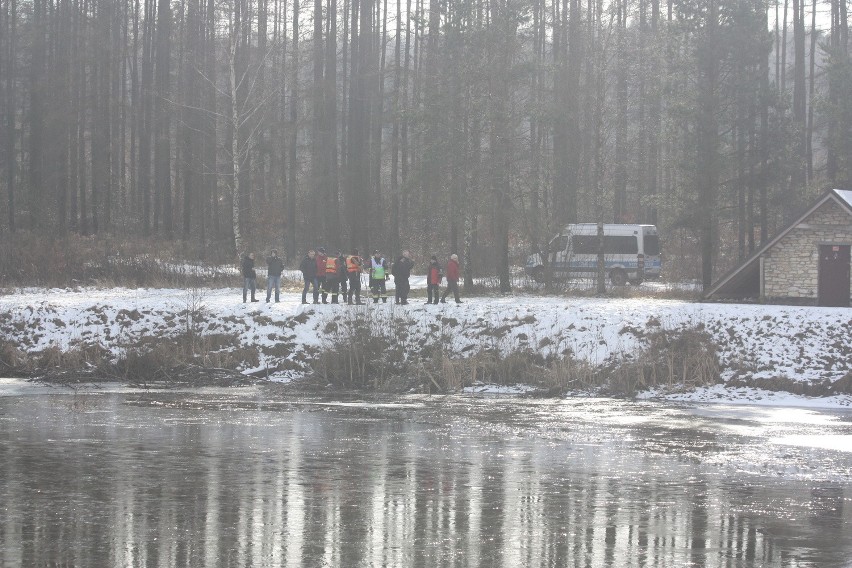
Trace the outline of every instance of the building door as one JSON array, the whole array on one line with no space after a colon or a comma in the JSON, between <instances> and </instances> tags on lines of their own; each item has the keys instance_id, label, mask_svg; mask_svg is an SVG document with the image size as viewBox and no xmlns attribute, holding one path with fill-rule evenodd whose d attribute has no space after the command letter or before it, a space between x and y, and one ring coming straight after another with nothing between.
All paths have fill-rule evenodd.
<instances>
[{"instance_id":1,"label":"building door","mask_svg":"<svg viewBox=\"0 0 852 568\"><path fill-rule=\"evenodd\" d=\"M850 245L819 245L820 256L818 294L818 306L829 306L846 307L850 306Z\"/></svg>"}]
</instances>

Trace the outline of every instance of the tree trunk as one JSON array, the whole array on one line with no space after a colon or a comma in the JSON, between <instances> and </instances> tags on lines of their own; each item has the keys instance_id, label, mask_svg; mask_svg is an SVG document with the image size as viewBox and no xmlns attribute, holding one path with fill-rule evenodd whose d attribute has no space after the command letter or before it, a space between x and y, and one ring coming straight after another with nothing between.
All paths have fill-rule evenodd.
<instances>
[{"instance_id":1,"label":"tree trunk","mask_svg":"<svg viewBox=\"0 0 852 568\"><path fill-rule=\"evenodd\" d=\"M142 101L141 109L142 113L141 123L139 131L139 158L138 162L139 172L139 192L141 193L143 233L146 237L150 234L151 226L151 148L153 101L152 89L153 85L153 39L155 11L155 0L145 0L145 11L143 36L141 93Z\"/></svg>"},{"instance_id":2,"label":"tree trunk","mask_svg":"<svg viewBox=\"0 0 852 568\"><path fill-rule=\"evenodd\" d=\"M298 119L299 91L298 87L299 77L299 29L300 7L299 0L293 0L292 35L292 54L291 58L292 76L290 82L289 120L290 134L289 145L287 203L287 236L288 254L290 258L295 258L297 254L296 205L296 198L298 174L298 134L299 128Z\"/></svg>"},{"instance_id":3,"label":"tree trunk","mask_svg":"<svg viewBox=\"0 0 852 568\"><path fill-rule=\"evenodd\" d=\"M648 151L647 178L649 201L645 221L651 224L658 224L658 213L657 200L659 177L660 134L663 97L661 86L661 80L662 66L658 66L660 59L656 51L659 37L659 0L651 0L651 31L655 47L651 49L654 66L648 75L651 86L651 101L649 109L648 135L647 144Z\"/></svg>"},{"instance_id":4,"label":"tree trunk","mask_svg":"<svg viewBox=\"0 0 852 568\"><path fill-rule=\"evenodd\" d=\"M793 0L794 21L793 26L794 39L793 102L793 118L796 129L794 151L791 176L791 194L784 202L786 206L785 218L790 219L797 211L804 194L806 179L806 154L807 148L806 113L806 73L805 50L804 5L805 0Z\"/></svg>"},{"instance_id":5,"label":"tree trunk","mask_svg":"<svg viewBox=\"0 0 852 568\"><path fill-rule=\"evenodd\" d=\"M813 179L814 174L813 151L814 114L815 98L815 87L816 83L815 72L815 64L818 32L816 25L817 1L813 0L812 5L812 14L810 35L809 88L806 135L806 164L807 182L810 183Z\"/></svg>"},{"instance_id":6,"label":"tree trunk","mask_svg":"<svg viewBox=\"0 0 852 568\"><path fill-rule=\"evenodd\" d=\"M628 160L626 154L627 109L627 78L629 71L627 67L629 61L626 53L627 45L626 39L627 29L627 13L626 0L617 0L617 14L616 45L617 54L616 61L618 66L616 72L616 93L615 160L615 173L613 197L613 222L618 223L626 222L627 217L627 164Z\"/></svg>"},{"instance_id":7,"label":"tree trunk","mask_svg":"<svg viewBox=\"0 0 852 568\"><path fill-rule=\"evenodd\" d=\"M140 0L133 0L132 31L133 40L130 48L132 55L129 62L130 66L130 151L129 158L130 162L129 173L130 178L129 199L130 210L137 213L141 207L138 184L138 142L140 138L139 134L142 112L139 63L140 37L139 25L140 17Z\"/></svg>"},{"instance_id":8,"label":"tree trunk","mask_svg":"<svg viewBox=\"0 0 852 568\"><path fill-rule=\"evenodd\" d=\"M370 181L373 188L371 203L376 205L383 203L382 194L382 166L383 150L382 141L384 118L385 77L387 42L387 25L388 1L375 2L377 12L382 6L382 15L380 20L377 15L371 38L373 47L369 53L375 53L377 48L379 53L378 69L375 68L375 63L371 64L370 84L371 100L372 104L369 119L372 131L371 142L372 164L370 176ZM383 233L381 241L384 247L388 248L388 240L387 235ZM381 33L376 29L381 21Z\"/></svg>"},{"instance_id":9,"label":"tree trunk","mask_svg":"<svg viewBox=\"0 0 852 568\"><path fill-rule=\"evenodd\" d=\"M257 44L256 51L257 55L255 85L253 89L260 100L266 100L267 96L266 79L267 55L269 51L268 44L268 0L256 0L257 28ZM270 189L269 169L270 157L269 147L267 140L270 121L259 117L252 122L259 122L256 127L257 149L257 156L255 169L256 173L255 177L259 182L254 191L262 202L268 201Z\"/></svg>"},{"instance_id":10,"label":"tree trunk","mask_svg":"<svg viewBox=\"0 0 852 568\"><path fill-rule=\"evenodd\" d=\"M69 120L70 124L68 136L69 149L68 210L68 226L71 232L77 232L79 228L78 221L78 195L80 168L78 141L78 132L80 128L81 103L80 96L80 89L82 81L80 46L82 35L80 20L81 20L79 1L75 1L71 7L72 32L73 36L70 47L71 55L69 63L70 79L70 97L71 103Z\"/></svg>"},{"instance_id":11,"label":"tree trunk","mask_svg":"<svg viewBox=\"0 0 852 568\"><path fill-rule=\"evenodd\" d=\"M279 44L278 55L278 77L279 82L278 101L278 129L276 135L277 144L278 180L281 191L282 218L281 235L284 244L283 251L286 259L291 261L296 258L295 234L291 239L289 223L290 219L290 213L288 203L289 187L287 176L288 127L287 122L287 82L289 70L287 66L287 4L285 0L276 0L276 20L275 41Z\"/></svg>"},{"instance_id":12,"label":"tree trunk","mask_svg":"<svg viewBox=\"0 0 852 568\"><path fill-rule=\"evenodd\" d=\"M171 9L170 0L159 0L156 51L156 97L155 156L155 177L157 188L156 194L159 198L165 236L170 239L173 235L172 194L171 169L171 134L170 130L171 118L170 106L171 88L170 76L171 28Z\"/></svg>"},{"instance_id":13,"label":"tree trunk","mask_svg":"<svg viewBox=\"0 0 852 568\"><path fill-rule=\"evenodd\" d=\"M200 226L199 242L202 254L206 255L205 223L206 213L209 209L213 233L217 235L221 234L219 209L218 164L217 156L219 146L217 128L217 90L215 86L217 82L216 33L217 18L215 7L215 0L208 0L205 18L205 58L204 62L206 79L204 93L205 110L209 113L204 123L204 150L203 167L204 174L200 199L202 201L200 211L202 222Z\"/></svg>"},{"instance_id":14,"label":"tree trunk","mask_svg":"<svg viewBox=\"0 0 852 568\"><path fill-rule=\"evenodd\" d=\"M409 96L411 56L411 8L412 0L406 0L406 12L409 16L406 20L405 43L404 54L405 52L402 82L402 109L404 109L400 127L400 162L400 226L408 226L409 217L408 210L408 195L409 147L409 118L410 100Z\"/></svg>"},{"instance_id":15,"label":"tree trunk","mask_svg":"<svg viewBox=\"0 0 852 568\"><path fill-rule=\"evenodd\" d=\"M95 21L96 25L95 36L97 43L101 46L93 62L93 75L90 102L92 111L91 116L91 219L91 230L96 235L103 229L107 229L106 220L109 216L107 212L111 176L110 117L111 54L110 49L111 7L106 3L96 4Z\"/></svg>"},{"instance_id":16,"label":"tree trunk","mask_svg":"<svg viewBox=\"0 0 852 568\"><path fill-rule=\"evenodd\" d=\"M203 26L200 7L200 0L187 0L186 13L184 25L184 61L182 65L183 89L183 105L182 109L183 121L182 129L183 145L183 180L184 184L182 209L182 238L185 243L191 240L192 220L192 211L194 204L199 203L202 207L197 213L199 218L203 217L203 201L198 200L198 173L203 170L198 139L203 127L199 115L202 106L199 76L202 63L200 55L201 45L201 34Z\"/></svg>"},{"instance_id":17,"label":"tree trunk","mask_svg":"<svg viewBox=\"0 0 852 568\"><path fill-rule=\"evenodd\" d=\"M331 248L339 249L341 245L341 235L339 213L339 189L337 139L337 0L328 0L327 20L328 26L328 32L326 36L326 60L323 85L323 97L322 101L324 106L323 116L322 141L325 167L324 172L327 188L327 199L326 206L328 225L326 241Z\"/></svg>"},{"instance_id":18,"label":"tree trunk","mask_svg":"<svg viewBox=\"0 0 852 568\"><path fill-rule=\"evenodd\" d=\"M113 124L117 125L113 134L113 171L117 179L117 183L119 194L119 202L116 207L121 217L120 223L124 225L127 221L127 194L129 186L129 174L127 165L128 145L128 113L130 112L128 71L129 61L130 28L129 23L131 2L124 2L122 10L119 14L121 20L117 19L117 24L122 33L116 33L117 52L121 53L120 61L115 62L119 70L115 75L113 88L118 98L114 104L114 115ZM113 220L109 217L106 224L111 225Z\"/></svg>"},{"instance_id":19,"label":"tree trunk","mask_svg":"<svg viewBox=\"0 0 852 568\"><path fill-rule=\"evenodd\" d=\"M29 144L29 229L34 232L45 226L46 222L44 208L44 165L43 155L45 142L44 138L45 98L47 93L46 76L46 49L45 40L47 24L47 18L45 4L46 0L33 0L32 26L35 33L32 42L32 59L30 65L30 85L29 131L30 135Z\"/></svg>"},{"instance_id":20,"label":"tree trunk","mask_svg":"<svg viewBox=\"0 0 852 568\"><path fill-rule=\"evenodd\" d=\"M324 61L322 16L323 12L323 5L322 0L315 0L313 16L313 79L311 104L312 112L311 147L311 195L310 199L311 207L311 225L314 229L316 235L324 239L328 237L327 224L325 216L326 210L322 205L327 205L327 166L324 150L324 122L323 113L325 109L323 102L324 91L323 86L323 65Z\"/></svg>"},{"instance_id":21,"label":"tree trunk","mask_svg":"<svg viewBox=\"0 0 852 568\"><path fill-rule=\"evenodd\" d=\"M781 71L779 83L781 93L786 93L786 75L787 71L786 67L787 45L788 13L789 0L784 0L782 31L781 46Z\"/></svg>"},{"instance_id":22,"label":"tree trunk","mask_svg":"<svg viewBox=\"0 0 852 568\"><path fill-rule=\"evenodd\" d=\"M249 236L252 231L253 170L254 146L252 139L255 135L257 121L254 104L258 98L254 92L256 75L251 64L252 44L252 20L254 5L253 0L237 0L236 26L238 27L235 57L236 78L237 82L236 99L239 129L237 135L240 165L239 197L240 201L240 230L244 240L249 240Z\"/></svg>"},{"instance_id":23,"label":"tree trunk","mask_svg":"<svg viewBox=\"0 0 852 568\"><path fill-rule=\"evenodd\" d=\"M718 104L717 100L719 87L718 30L719 25L717 0L709 0L703 43L699 51L698 140L696 162L698 164L697 177L700 246L703 290L708 290L712 283L716 192L718 183L718 128L716 115Z\"/></svg>"},{"instance_id":24,"label":"tree trunk","mask_svg":"<svg viewBox=\"0 0 852 568\"><path fill-rule=\"evenodd\" d=\"M236 21L232 26L230 46L229 85L230 102L229 106L230 118L230 136L229 140L232 172L231 177L232 201L231 200L233 241L236 255L240 255L244 250L243 236L241 229L241 182L242 178L241 171L242 152L240 136L240 124L237 73L237 59L238 43L240 39L240 27Z\"/></svg>"},{"instance_id":25,"label":"tree trunk","mask_svg":"<svg viewBox=\"0 0 852 568\"><path fill-rule=\"evenodd\" d=\"M6 129L3 143L6 150L6 165L8 224L9 231L13 233L16 231L16 189L17 167L16 138L16 118L17 104L16 73L15 56L17 52L17 0L10 0L7 4L8 14L6 19L8 32L9 54L8 62L4 69L6 85L6 103L5 114Z\"/></svg>"},{"instance_id":26,"label":"tree trunk","mask_svg":"<svg viewBox=\"0 0 852 568\"><path fill-rule=\"evenodd\" d=\"M86 124L89 78L85 57L81 55L79 67L79 82L78 97L77 136L78 187L79 201L79 226L80 234L85 236L89 234L87 191L88 185L87 164L88 166L87 156L91 153L86 150ZM88 0L81 0L81 20L85 21L88 11ZM79 46L81 52L85 50L86 45L85 40L81 38ZM86 26L83 22L81 29Z\"/></svg>"},{"instance_id":27,"label":"tree trunk","mask_svg":"<svg viewBox=\"0 0 852 568\"><path fill-rule=\"evenodd\" d=\"M760 150L759 203L760 245L762 246L768 241L768 190L770 170L769 162L770 154L769 127L769 108L770 104L769 67L767 57L760 57L760 78L759 95L760 117L760 133L759 138Z\"/></svg>"},{"instance_id":28,"label":"tree trunk","mask_svg":"<svg viewBox=\"0 0 852 568\"><path fill-rule=\"evenodd\" d=\"M72 112L71 74L70 69L73 38L72 19L70 2L62 2L56 9L54 16L56 31L52 68L50 74L55 84L51 89L53 101L52 105L58 112L53 112L52 144L54 151L51 158L56 168L54 175L56 210L56 230L60 236L65 236L67 229L67 214L69 178L70 173L69 163L71 128L73 123Z\"/></svg>"},{"instance_id":29,"label":"tree trunk","mask_svg":"<svg viewBox=\"0 0 852 568\"><path fill-rule=\"evenodd\" d=\"M402 80L401 55L402 25L402 0L397 0L395 41L394 52L394 78L391 113L392 121L391 148L391 171L390 175L391 193L390 222L388 242L390 250L397 250L401 249L400 238L400 193L399 170L400 135L400 100Z\"/></svg>"},{"instance_id":30,"label":"tree trunk","mask_svg":"<svg viewBox=\"0 0 852 568\"><path fill-rule=\"evenodd\" d=\"M492 4L492 21L499 32L497 36L498 42L489 49L493 54L495 67L489 73L491 80L490 91L493 100L490 119L491 129L490 149L492 156L491 165L491 187L494 211L494 238L497 258L497 274L502 294L510 292L512 287L509 260L509 215L512 207L511 192L511 165L512 149L510 143L512 139L510 109L510 94L511 68L514 61L514 46L517 21L510 12L506 0L494 0Z\"/></svg>"}]
</instances>

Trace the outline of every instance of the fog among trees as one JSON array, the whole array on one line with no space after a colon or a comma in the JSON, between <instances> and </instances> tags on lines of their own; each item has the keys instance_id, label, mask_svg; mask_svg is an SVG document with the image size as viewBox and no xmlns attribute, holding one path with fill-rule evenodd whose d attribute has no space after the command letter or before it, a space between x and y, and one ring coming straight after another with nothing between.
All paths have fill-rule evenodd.
<instances>
[{"instance_id":1,"label":"fog among trees","mask_svg":"<svg viewBox=\"0 0 852 568\"><path fill-rule=\"evenodd\" d=\"M293 262L311 246L380 249L390 255L408 247L418 256L459 252L467 276L493 274L508 290L510 269L569 222L657 223L672 274L709 282L759 246L816 195L831 187L852 188L852 64L850 60L847 0L560 0L314 0L0 0L0 234L62 241L72 235L183 242L188 257L206 259L277 247Z\"/></svg>"}]
</instances>

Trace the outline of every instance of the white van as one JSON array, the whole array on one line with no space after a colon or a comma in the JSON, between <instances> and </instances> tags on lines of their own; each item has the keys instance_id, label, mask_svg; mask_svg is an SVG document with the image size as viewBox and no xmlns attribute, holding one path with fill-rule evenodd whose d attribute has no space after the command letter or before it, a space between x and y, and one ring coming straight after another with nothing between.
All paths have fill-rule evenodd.
<instances>
[{"instance_id":1,"label":"white van","mask_svg":"<svg viewBox=\"0 0 852 568\"><path fill-rule=\"evenodd\" d=\"M659 278L661 270L660 249L656 226L635 224L603 224L605 269L613 285L621 286L629 282L637 284L648 278ZM546 268L543 254L546 254L555 281L584 276L589 277L597 273L598 245L597 224L593 223L570 224L548 244L546 253L536 253L529 256L524 271L538 282L544 281Z\"/></svg>"}]
</instances>

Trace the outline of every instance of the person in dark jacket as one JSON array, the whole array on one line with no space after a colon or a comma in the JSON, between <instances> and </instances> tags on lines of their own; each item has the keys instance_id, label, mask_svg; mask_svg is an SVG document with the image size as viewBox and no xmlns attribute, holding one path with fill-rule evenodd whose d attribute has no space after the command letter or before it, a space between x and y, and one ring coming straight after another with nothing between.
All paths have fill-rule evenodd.
<instances>
[{"instance_id":1,"label":"person in dark jacket","mask_svg":"<svg viewBox=\"0 0 852 568\"><path fill-rule=\"evenodd\" d=\"M460 278L460 272L458 259L458 255L452 254L448 263L446 275L447 281L447 285L446 289L441 297L441 303L445 303L446 296L451 292L454 294L455 301L458 305L462 303L459 296L458 282Z\"/></svg>"},{"instance_id":2,"label":"person in dark jacket","mask_svg":"<svg viewBox=\"0 0 852 568\"><path fill-rule=\"evenodd\" d=\"M437 261L437 257L433 255L427 272L427 304L439 304L439 291L440 285L443 275L441 271L441 267Z\"/></svg>"},{"instance_id":3,"label":"person in dark jacket","mask_svg":"<svg viewBox=\"0 0 852 568\"><path fill-rule=\"evenodd\" d=\"M271 298L271 293L274 287L275 293L275 302L278 303L280 299L280 283L281 277L284 267L283 261L278 255L277 249L272 249L271 256L266 259L268 268L267 279L267 287L266 302L269 303Z\"/></svg>"},{"instance_id":4,"label":"person in dark jacket","mask_svg":"<svg viewBox=\"0 0 852 568\"><path fill-rule=\"evenodd\" d=\"M338 251L337 258L337 262L338 272L337 276L342 296L342 302L346 303L348 299L348 276L346 264L346 258L341 251Z\"/></svg>"},{"instance_id":5,"label":"person in dark jacket","mask_svg":"<svg viewBox=\"0 0 852 568\"><path fill-rule=\"evenodd\" d=\"M353 304L353 295L357 304L364 304L361 300L361 274L363 270L364 261L358 254L358 249L353 249L351 254L345 258L345 264L348 277L349 285L348 297L346 299L348 304Z\"/></svg>"},{"instance_id":6,"label":"person in dark jacket","mask_svg":"<svg viewBox=\"0 0 852 568\"><path fill-rule=\"evenodd\" d=\"M405 250L402 255L396 261L393 266L392 271L395 283L395 303L403 305L408 304L408 297L410 290L410 284L409 280L412 268L414 264L409 251Z\"/></svg>"},{"instance_id":7,"label":"person in dark jacket","mask_svg":"<svg viewBox=\"0 0 852 568\"><path fill-rule=\"evenodd\" d=\"M243 302L247 302L247 293L249 289L251 293L251 302L256 302L260 301L255 298L256 288L256 272L254 268L255 261L255 257L254 253L249 253L243 257L241 270L244 281L243 288Z\"/></svg>"},{"instance_id":8,"label":"person in dark jacket","mask_svg":"<svg viewBox=\"0 0 852 568\"><path fill-rule=\"evenodd\" d=\"M301 262L299 268L302 273L304 280L304 285L302 295L302 304L307 304L307 294L310 287L313 286L314 303L318 303L318 290L316 280L317 270L316 259L315 261L316 252L311 248Z\"/></svg>"},{"instance_id":9,"label":"person in dark jacket","mask_svg":"<svg viewBox=\"0 0 852 568\"><path fill-rule=\"evenodd\" d=\"M318 303L320 292L323 297L323 303L327 303L326 275L327 263L328 258L325 253L325 248L319 247L315 256L316 270L314 297L314 304Z\"/></svg>"}]
</instances>

